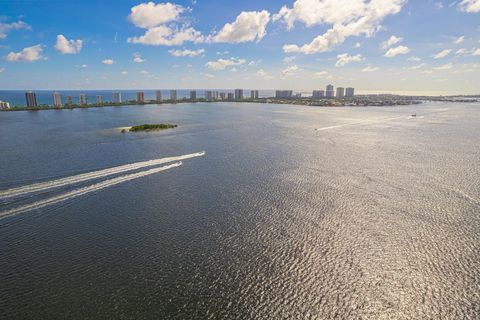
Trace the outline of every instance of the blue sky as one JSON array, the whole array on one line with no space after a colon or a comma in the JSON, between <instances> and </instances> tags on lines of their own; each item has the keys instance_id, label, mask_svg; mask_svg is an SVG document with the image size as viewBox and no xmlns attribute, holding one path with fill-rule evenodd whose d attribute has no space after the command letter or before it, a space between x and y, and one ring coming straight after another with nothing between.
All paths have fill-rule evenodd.
<instances>
[{"instance_id":1,"label":"blue sky","mask_svg":"<svg viewBox=\"0 0 480 320\"><path fill-rule=\"evenodd\" d=\"M431 0L382 0L210 1L205 0L168 2L128 1L3 1L0 6L0 89L85 89L226 88L291 89L305 91L324 87L328 82L338 86L353 86L360 92L385 92L441 94L480 93L480 0L441 1Z\"/></svg>"}]
</instances>

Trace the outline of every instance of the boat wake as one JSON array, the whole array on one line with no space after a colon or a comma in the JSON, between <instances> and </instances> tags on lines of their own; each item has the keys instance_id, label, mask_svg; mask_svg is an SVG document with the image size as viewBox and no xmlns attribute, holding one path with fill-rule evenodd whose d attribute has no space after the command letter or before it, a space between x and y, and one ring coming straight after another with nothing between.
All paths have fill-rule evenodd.
<instances>
[{"instance_id":1,"label":"boat wake","mask_svg":"<svg viewBox=\"0 0 480 320\"><path fill-rule=\"evenodd\" d=\"M74 184L100 178L111 177L109 179L54 196L1 212L0 213L0 219L17 215L28 211L42 208L72 199L129 181L158 173L181 166L183 163L179 160L184 160L204 156L206 152L200 152L180 156L164 158L141 162L124 165L58 179L0 191L0 199L12 198L27 194L45 191L51 189ZM129 171L141 169L168 163L175 162L167 165L133 173L126 174ZM125 174L112 178L111 176L116 174Z\"/></svg>"},{"instance_id":2,"label":"boat wake","mask_svg":"<svg viewBox=\"0 0 480 320\"><path fill-rule=\"evenodd\" d=\"M200 152L174 157L169 157L124 165L72 176L49 181L27 185L2 191L0 191L0 200L19 196L31 193L45 191L51 189L87 181L99 178L102 178L117 174L140 169L154 166L168 163L176 161L180 161L205 155L205 152Z\"/></svg>"}]
</instances>

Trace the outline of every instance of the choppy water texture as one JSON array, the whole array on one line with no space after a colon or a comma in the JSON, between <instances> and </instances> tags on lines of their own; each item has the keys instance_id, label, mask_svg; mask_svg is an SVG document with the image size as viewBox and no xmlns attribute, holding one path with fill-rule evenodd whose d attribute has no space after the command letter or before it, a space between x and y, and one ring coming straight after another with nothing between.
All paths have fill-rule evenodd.
<instances>
[{"instance_id":1,"label":"choppy water texture","mask_svg":"<svg viewBox=\"0 0 480 320\"><path fill-rule=\"evenodd\" d=\"M312 108L296 106L219 104L187 104L56 111L0 113L0 212L16 212L0 217L0 318L17 319L478 319L480 313L480 104L427 104L418 106L379 108ZM114 128L153 122L176 123L180 128L160 132L121 134ZM161 159L174 156L172 163L159 162L157 167L143 166L144 161ZM177 157L205 150L204 155L176 162ZM49 186L60 178L63 182L48 188L31 186ZM129 170L104 171L127 165ZM57 202L47 200L74 194ZM87 173L86 180L74 178ZM18 194L6 196L5 189Z\"/></svg>"}]
</instances>

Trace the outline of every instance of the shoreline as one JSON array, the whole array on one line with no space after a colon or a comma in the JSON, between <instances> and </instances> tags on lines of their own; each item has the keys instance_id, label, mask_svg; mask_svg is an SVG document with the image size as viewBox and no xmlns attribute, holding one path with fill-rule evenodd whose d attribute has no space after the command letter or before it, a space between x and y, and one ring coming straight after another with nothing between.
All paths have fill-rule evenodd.
<instances>
[{"instance_id":1,"label":"shoreline","mask_svg":"<svg viewBox=\"0 0 480 320\"><path fill-rule=\"evenodd\" d=\"M222 102L227 103L246 103L300 105L316 107L356 107L379 106L396 106L420 104L429 100L423 99L411 99L387 100L383 100L379 99L368 101L370 99L356 99L342 100L330 99L314 100L306 98L304 99L287 99L265 98L260 99L226 100L207 100L203 99L191 100L189 99L173 101L169 100L159 101L150 101L143 103L139 103L135 101L130 101L119 104L113 104L107 103L100 105L95 104L87 105L78 105L57 107L48 105L36 107L20 107L18 106L7 109L0 109L0 112L31 111L58 110L88 109L93 108L122 107L125 106L144 106L153 105L174 104L197 103L218 103Z\"/></svg>"}]
</instances>

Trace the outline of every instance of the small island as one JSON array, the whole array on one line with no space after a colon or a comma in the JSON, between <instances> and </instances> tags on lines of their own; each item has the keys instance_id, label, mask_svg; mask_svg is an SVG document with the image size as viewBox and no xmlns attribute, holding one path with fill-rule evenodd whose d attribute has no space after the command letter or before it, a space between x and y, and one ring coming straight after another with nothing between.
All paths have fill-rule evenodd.
<instances>
[{"instance_id":1,"label":"small island","mask_svg":"<svg viewBox=\"0 0 480 320\"><path fill-rule=\"evenodd\" d=\"M142 124L144 125L133 126L129 128L125 128L121 130L122 133L126 133L127 131L131 132L152 131L162 130L175 128L179 126L178 125L170 124Z\"/></svg>"}]
</instances>

